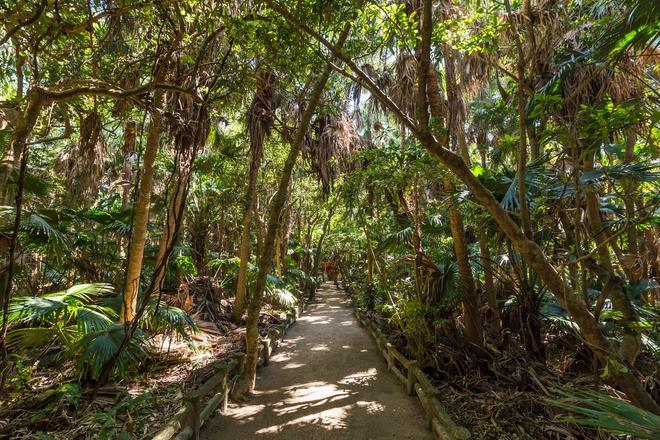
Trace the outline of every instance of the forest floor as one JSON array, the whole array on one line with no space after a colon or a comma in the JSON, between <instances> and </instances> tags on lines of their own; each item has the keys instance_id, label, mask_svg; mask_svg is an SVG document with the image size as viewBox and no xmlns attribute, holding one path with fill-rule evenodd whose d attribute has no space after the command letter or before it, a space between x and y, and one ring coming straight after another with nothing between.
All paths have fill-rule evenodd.
<instances>
[{"instance_id":1,"label":"forest floor","mask_svg":"<svg viewBox=\"0 0 660 440\"><path fill-rule=\"evenodd\" d=\"M19 391L14 392L11 398L0 402L0 439L108 439L129 437L139 439L151 438L172 416L181 406L184 393L208 379L215 371L213 365L228 359L237 352L244 351L245 327L234 325L230 319L232 300L216 300L222 296L210 288L201 288L192 299L192 311L200 331L194 335L193 342L167 338L153 341L148 361L130 378L99 388L96 398L92 398L93 387L78 385L76 372L72 361L39 370L30 369ZM265 334L284 320L286 312L265 307L261 314L259 332Z\"/></svg>"},{"instance_id":2,"label":"forest floor","mask_svg":"<svg viewBox=\"0 0 660 440\"><path fill-rule=\"evenodd\" d=\"M315 302L309 305L305 313L290 330L282 344L271 358L269 366L258 371L256 394L246 402L230 405L228 414L212 418L202 430L202 439L210 440L230 437L237 440L259 438L288 439L431 439L431 433L426 429L422 409L416 400L407 396L402 386L389 372L372 339L364 329L360 328L352 313L352 307L346 296L331 284L325 283L317 292Z\"/></svg>"}]
</instances>

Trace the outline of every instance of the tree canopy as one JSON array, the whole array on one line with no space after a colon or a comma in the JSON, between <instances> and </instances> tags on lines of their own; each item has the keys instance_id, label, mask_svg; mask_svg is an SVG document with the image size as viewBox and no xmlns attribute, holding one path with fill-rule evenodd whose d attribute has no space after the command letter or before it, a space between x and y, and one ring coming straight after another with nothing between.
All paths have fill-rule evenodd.
<instances>
[{"instance_id":1,"label":"tree canopy","mask_svg":"<svg viewBox=\"0 0 660 440\"><path fill-rule=\"evenodd\" d=\"M657 306L660 300L658 73L660 3L648 0L359 1L197 0L7 0L0 5L0 240L2 313L0 335L0 421L34 405L42 414L71 413L71 419L88 417L70 396L97 395L111 383L127 391L149 371L164 371L170 351L179 356L192 346L217 358L217 341L246 352L246 372L231 391L237 400L254 392L260 338L271 320L309 298L326 277L345 286L355 306L374 319L395 345L464 405L497 405L492 396L517 390L537 404L522 429L533 438L589 437L626 434L653 439L658 433L652 414L659 415ZM150 437L149 425L128 429L117 412L153 411L155 401L123 395L114 402L112 423L90 422L75 435ZM511 438L519 422L512 414L495 422L496 429L461 411L451 414L484 438ZM54 420L41 429L16 416L16 423L0 424L0 432L16 437L63 432L72 423ZM245 328L244 337L232 339L236 327ZM38 404L34 395L51 389Z\"/></svg>"}]
</instances>

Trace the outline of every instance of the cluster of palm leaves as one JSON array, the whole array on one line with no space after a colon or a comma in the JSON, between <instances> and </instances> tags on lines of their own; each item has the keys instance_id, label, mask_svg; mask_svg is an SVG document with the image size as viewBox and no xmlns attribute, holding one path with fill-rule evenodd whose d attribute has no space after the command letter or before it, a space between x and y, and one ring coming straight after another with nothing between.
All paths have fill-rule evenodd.
<instances>
[{"instance_id":1,"label":"cluster of palm leaves","mask_svg":"<svg viewBox=\"0 0 660 440\"><path fill-rule=\"evenodd\" d=\"M96 380L105 364L112 358L117 357L115 373L124 377L144 363L151 349L151 336L158 334L175 334L186 339L195 328L193 320L182 310L157 301L149 303L142 318L140 329L134 333L124 350L119 349L125 337L126 326L117 322L118 297L113 295L113 286L104 283L78 284L65 290L38 296L14 296L9 304L7 346L10 351L35 357L41 366L73 360L80 377L87 380Z\"/></svg>"}]
</instances>

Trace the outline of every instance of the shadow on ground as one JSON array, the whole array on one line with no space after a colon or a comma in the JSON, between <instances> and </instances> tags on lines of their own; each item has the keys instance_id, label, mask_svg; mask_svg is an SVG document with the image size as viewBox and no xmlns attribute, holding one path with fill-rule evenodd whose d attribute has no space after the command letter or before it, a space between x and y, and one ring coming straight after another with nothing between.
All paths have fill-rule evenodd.
<instances>
[{"instance_id":1,"label":"shadow on ground","mask_svg":"<svg viewBox=\"0 0 660 440\"><path fill-rule=\"evenodd\" d=\"M259 371L257 379L257 393L247 402L239 405L231 404L227 415L216 414L203 429L202 438L206 440L231 438L237 440L258 438L289 439L431 439L430 433L426 430L422 413L417 401L406 395L404 389L387 370L385 363L367 332L359 326L344 295L331 284L324 284L317 293L316 301L307 308L306 312L291 329L284 342L272 357L270 366Z\"/></svg>"}]
</instances>

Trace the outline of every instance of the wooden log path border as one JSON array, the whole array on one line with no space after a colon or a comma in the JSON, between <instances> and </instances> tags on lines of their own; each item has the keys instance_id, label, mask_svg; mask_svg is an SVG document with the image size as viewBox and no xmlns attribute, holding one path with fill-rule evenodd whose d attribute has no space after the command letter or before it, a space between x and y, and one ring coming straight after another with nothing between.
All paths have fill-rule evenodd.
<instances>
[{"instance_id":1,"label":"wooden log path border","mask_svg":"<svg viewBox=\"0 0 660 440\"><path fill-rule=\"evenodd\" d=\"M416 395L419 399L425 413L428 427L439 440L464 440L470 438L470 433L467 429L456 424L451 418L441 404L437 396L441 393L431 382L421 369L416 366L417 361L408 359L391 344L387 340L385 336L375 322L367 317L355 307L354 309L356 318L360 325L369 331L373 337L388 366L388 370L394 374L405 387L408 395Z\"/></svg>"},{"instance_id":2,"label":"wooden log path border","mask_svg":"<svg viewBox=\"0 0 660 440\"><path fill-rule=\"evenodd\" d=\"M208 379L194 389L184 394L184 403L167 424L154 436L152 440L198 440L201 427L220 405L222 413L226 413L231 386L244 372L245 353L238 353L230 359L214 365L215 373ZM287 331L304 311L305 303L300 303L292 311L287 313L286 320L274 329L270 330L266 336L261 339L261 347L258 367L268 366L271 354L277 347Z\"/></svg>"}]
</instances>

